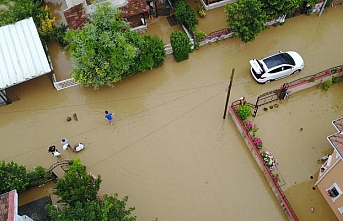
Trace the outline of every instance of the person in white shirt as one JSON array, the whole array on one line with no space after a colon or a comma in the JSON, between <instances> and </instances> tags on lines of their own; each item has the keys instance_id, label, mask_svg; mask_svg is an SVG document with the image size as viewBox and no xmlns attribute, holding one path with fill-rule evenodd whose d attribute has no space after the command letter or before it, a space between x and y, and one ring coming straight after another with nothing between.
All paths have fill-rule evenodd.
<instances>
[{"instance_id":1,"label":"person in white shirt","mask_svg":"<svg viewBox=\"0 0 343 221\"><path fill-rule=\"evenodd\" d=\"M71 147L69 143L69 140L65 138L61 140L61 143L63 150L69 149L67 148Z\"/></svg>"},{"instance_id":2,"label":"person in white shirt","mask_svg":"<svg viewBox=\"0 0 343 221\"><path fill-rule=\"evenodd\" d=\"M59 157L61 155L59 151L58 151L54 145L52 147L51 145L48 149L48 152L53 153L51 154L55 157Z\"/></svg>"},{"instance_id":3,"label":"person in white shirt","mask_svg":"<svg viewBox=\"0 0 343 221\"><path fill-rule=\"evenodd\" d=\"M85 145L83 143L79 143L76 147L75 145L75 151L78 152L82 150L83 150Z\"/></svg>"}]
</instances>

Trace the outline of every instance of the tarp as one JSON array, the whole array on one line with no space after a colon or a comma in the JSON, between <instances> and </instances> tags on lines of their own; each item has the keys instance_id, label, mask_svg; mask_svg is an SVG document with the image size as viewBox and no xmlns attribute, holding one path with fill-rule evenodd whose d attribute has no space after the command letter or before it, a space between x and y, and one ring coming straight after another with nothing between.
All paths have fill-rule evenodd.
<instances>
[{"instance_id":1,"label":"tarp","mask_svg":"<svg viewBox=\"0 0 343 221\"><path fill-rule=\"evenodd\" d=\"M32 79L51 72L52 71L47 58L36 27L32 17L22 20L16 23L0 27L0 90L2 90L12 86Z\"/></svg>"}]
</instances>

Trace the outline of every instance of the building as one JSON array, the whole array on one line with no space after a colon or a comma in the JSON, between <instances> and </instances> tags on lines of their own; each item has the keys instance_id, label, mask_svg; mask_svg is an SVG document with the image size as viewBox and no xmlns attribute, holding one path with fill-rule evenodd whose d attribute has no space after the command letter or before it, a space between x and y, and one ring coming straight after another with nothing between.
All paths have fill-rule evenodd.
<instances>
[{"instance_id":1,"label":"building","mask_svg":"<svg viewBox=\"0 0 343 221\"><path fill-rule=\"evenodd\" d=\"M66 0L67 8L64 12L64 15L66 19L68 27L72 29L81 29L87 21L89 15L94 11L96 6L103 3L108 2L116 8L120 9L122 12L122 17L128 21L133 31L146 31L147 27L146 19L148 15L149 6L145 0L102 0L96 3L92 4L92 0Z\"/></svg>"},{"instance_id":2,"label":"building","mask_svg":"<svg viewBox=\"0 0 343 221\"><path fill-rule=\"evenodd\" d=\"M327 159L321 167L319 172L318 179L315 184L317 188L321 193L339 220L343 221L343 184L343 179L342 175L343 169L343 117L335 120L332 123L338 132L327 137L327 139L331 145L333 149L332 155L328 155Z\"/></svg>"},{"instance_id":3,"label":"building","mask_svg":"<svg viewBox=\"0 0 343 221\"><path fill-rule=\"evenodd\" d=\"M11 24L0 27L0 104L4 103L9 104L12 102L9 96L8 91L10 88L16 85L41 76L47 74L52 80L53 72L41 41L36 27L32 17Z\"/></svg>"},{"instance_id":4,"label":"building","mask_svg":"<svg viewBox=\"0 0 343 221\"><path fill-rule=\"evenodd\" d=\"M31 218L25 215L22 216L18 215L18 195L16 190L11 191L0 195L0 220L3 221L33 221Z\"/></svg>"}]
</instances>

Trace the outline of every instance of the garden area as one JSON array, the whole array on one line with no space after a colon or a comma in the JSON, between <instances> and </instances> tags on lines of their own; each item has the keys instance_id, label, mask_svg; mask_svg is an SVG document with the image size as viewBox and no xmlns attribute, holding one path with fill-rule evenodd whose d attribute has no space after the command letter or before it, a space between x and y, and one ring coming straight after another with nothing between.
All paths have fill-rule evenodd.
<instances>
[{"instance_id":1,"label":"garden area","mask_svg":"<svg viewBox=\"0 0 343 221\"><path fill-rule=\"evenodd\" d=\"M325 137L334 133L331 121L342 116L342 102L338 101L340 92L339 82L341 82L342 65L312 75L315 77L308 76L294 81L291 97L264 105L256 117L252 117L253 107L254 105L241 100L235 101L232 105L233 112L237 114L237 118L231 115L236 121L236 125L253 156L267 180L279 202L285 205L284 211L291 220L302 220L311 217L322 220L329 216L331 221L336 219L331 209L314 185L317 178L321 162L317 159L331 153L332 149ZM305 112L300 110L309 107L311 111ZM307 82L305 87L300 85L303 81ZM321 103L315 102L320 97ZM264 122L275 122L268 125ZM327 77L323 78L326 73Z\"/></svg>"}]
</instances>

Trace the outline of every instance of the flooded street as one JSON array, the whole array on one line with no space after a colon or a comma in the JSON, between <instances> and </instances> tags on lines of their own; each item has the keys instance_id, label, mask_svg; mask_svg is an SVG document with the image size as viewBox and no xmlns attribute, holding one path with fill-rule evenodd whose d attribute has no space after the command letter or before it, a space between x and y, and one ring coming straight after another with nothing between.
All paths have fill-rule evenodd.
<instances>
[{"instance_id":1,"label":"flooded street","mask_svg":"<svg viewBox=\"0 0 343 221\"><path fill-rule=\"evenodd\" d=\"M51 145L56 145L62 153L62 160L79 158L89 171L102 176L101 194L118 193L120 197L129 196L128 205L137 207L134 213L139 221L151 221L156 217L162 221L180 221L184 220L213 221L244 220L265 221L286 220L284 214L230 118L222 119L228 84L232 68L236 68L230 102L244 96L253 104L258 95L277 88L284 82L316 73L330 67L342 64L343 6L325 9L322 16L301 16L287 20L285 26L271 27L259 34L254 42L244 44L238 39L228 39L204 46L193 52L188 60L176 63L170 55L162 67L136 75L116 84L114 88L105 87L98 90L77 86L59 91L54 89L48 77L44 76L16 86L15 91L20 100L10 105L0 107L0 133L1 139L0 160L13 160L30 168L39 165L48 168L57 161L46 149ZM326 92L315 88L294 94L290 99L281 103L279 108L265 112L261 108L253 122L261 129L257 132L268 148L279 160L279 170L286 183L283 188L300 220L335 220L333 213L323 202L319 193L311 189L315 181L310 179L311 175L315 176L320 166L315 159L331 150L325 137L335 132L330 120L343 116L343 102L340 98L342 83L335 85ZM249 59L261 58L279 51L295 50L305 59L305 68L300 74L265 85L259 85L253 79L249 71ZM68 138L72 145L78 142L86 143L85 150L78 153L63 151L60 145L61 138ZM61 80L72 65L63 57L54 64L55 76ZM114 111L115 122L112 127L104 118L104 110ZM66 118L76 113L79 121L66 122ZM20 205L28 200L26 195L24 200L19 199ZM56 54L52 63L62 54ZM309 207L315 207L315 212L311 212ZM298 131L302 126L305 131ZM46 191L52 191L50 186Z\"/></svg>"}]
</instances>

